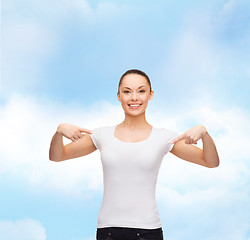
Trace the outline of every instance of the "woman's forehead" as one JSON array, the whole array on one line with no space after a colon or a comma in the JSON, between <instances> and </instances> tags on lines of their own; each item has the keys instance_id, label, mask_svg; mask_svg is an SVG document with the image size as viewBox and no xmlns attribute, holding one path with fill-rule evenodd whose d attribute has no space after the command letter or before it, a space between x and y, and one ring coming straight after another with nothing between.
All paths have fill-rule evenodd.
<instances>
[{"instance_id":1,"label":"woman's forehead","mask_svg":"<svg viewBox=\"0 0 250 240\"><path fill-rule=\"evenodd\" d=\"M148 85L147 81L145 77L138 74L129 74L124 77L121 85L123 86L121 87L137 88L141 86L149 87L148 86Z\"/></svg>"}]
</instances>

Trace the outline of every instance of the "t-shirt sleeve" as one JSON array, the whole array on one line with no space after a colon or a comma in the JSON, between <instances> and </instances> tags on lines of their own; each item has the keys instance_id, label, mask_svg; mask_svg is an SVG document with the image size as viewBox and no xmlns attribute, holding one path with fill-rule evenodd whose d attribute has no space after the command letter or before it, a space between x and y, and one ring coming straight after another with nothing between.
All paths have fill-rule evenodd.
<instances>
[{"instance_id":1,"label":"t-shirt sleeve","mask_svg":"<svg viewBox=\"0 0 250 240\"><path fill-rule=\"evenodd\" d=\"M174 145L174 144L171 143L171 141L178 137L180 134L177 133L177 132L166 129L164 129L163 139L165 154L166 154L171 151Z\"/></svg>"},{"instance_id":2,"label":"t-shirt sleeve","mask_svg":"<svg viewBox=\"0 0 250 240\"><path fill-rule=\"evenodd\" d=\"M103 131L102 127L97 127L99 128L95 128L90 131L92 131L92 135L91 133L90 136L94 144L99 151L101 149L102 133L102 129Z\"/></svg>"}]
</instances>

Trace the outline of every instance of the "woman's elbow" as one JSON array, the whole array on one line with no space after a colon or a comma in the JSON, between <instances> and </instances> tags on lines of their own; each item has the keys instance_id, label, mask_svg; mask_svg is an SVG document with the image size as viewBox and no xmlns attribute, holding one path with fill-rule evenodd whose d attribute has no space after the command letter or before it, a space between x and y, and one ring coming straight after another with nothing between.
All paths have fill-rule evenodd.
<instances>
[{"instance_id":1,"label":"woman's elbow","mask_svg":"<svg viewBox=\"0 0 250 240\"><path fill-rule=\"evenodd\" d=\"M215 168L219 166L220 164L219 160L208 164L207 165L208 168Z\"/></svg>"},{"instance_id":2,"label":"woman's elbow","mask_svg":"<svg viewBox=\"0 0 250 240\"><path fill-rule=\"evenodd\" d=\"M49 155L49 160L54 162L58 162L62 161L62 158L56 157L52 155Z\"/></svg>"},{"instance_id":3,"label":"woman's elbow","mask_svg":"<svg viewBox=\"0 0 250 240\"><path fill-rule=\"evenodd\" d=\"M58 160L52 157L49 157L49 160L54 162L58 162Z\"/></svg>"}]
</instances>

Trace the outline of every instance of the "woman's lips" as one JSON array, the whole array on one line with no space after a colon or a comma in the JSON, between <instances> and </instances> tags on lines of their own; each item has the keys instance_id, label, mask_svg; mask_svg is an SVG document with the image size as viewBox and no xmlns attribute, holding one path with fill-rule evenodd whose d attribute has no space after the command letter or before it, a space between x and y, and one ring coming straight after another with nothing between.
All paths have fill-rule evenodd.
<instances>
[{"instance_id":1,"label":"woman's lips","mask_svg":"<svg viewBox=\"0 0 250 240\"><path fill-rule=\"evenodd\" d=\"M143 104L128 104L128 106L132 109L136 109L141 108L139 107Z\"/></svg>"}]
</instances>

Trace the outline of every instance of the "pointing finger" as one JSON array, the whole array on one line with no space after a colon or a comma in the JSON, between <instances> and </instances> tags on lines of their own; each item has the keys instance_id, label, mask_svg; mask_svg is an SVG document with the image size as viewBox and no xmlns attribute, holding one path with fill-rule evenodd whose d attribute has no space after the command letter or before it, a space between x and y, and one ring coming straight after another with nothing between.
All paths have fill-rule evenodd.
<instances>
[{"instance_id":1,"label":"pointing finger","mask_svg":"<svg viewBox=\"0 0 250 240\"><path fill-rule=\"evenodd\" d=\"M179 136L170 142L173 144L176 143L178 141L183 138L183 134Z\"/></svg>"},{"instance_id":2,"label":"pointing finger","mask_svg":"<svg viewBox=\"0 0 250 240\"><path fill-rule=\"evenodd\" d=\"M82 138L84 135L80 133L77 134L78 138Z\"/></svg>"},{"instance_id":3,"label":"pointing finger","mask_svg":"<svg viewBox=\"0 0 250 240\"><path fill-rule=\"evenodd\" d=\"M90 134L92 134L92 131L85 128L80 128L80 131L83 132Z\"/></svg>"}]
</instances>

